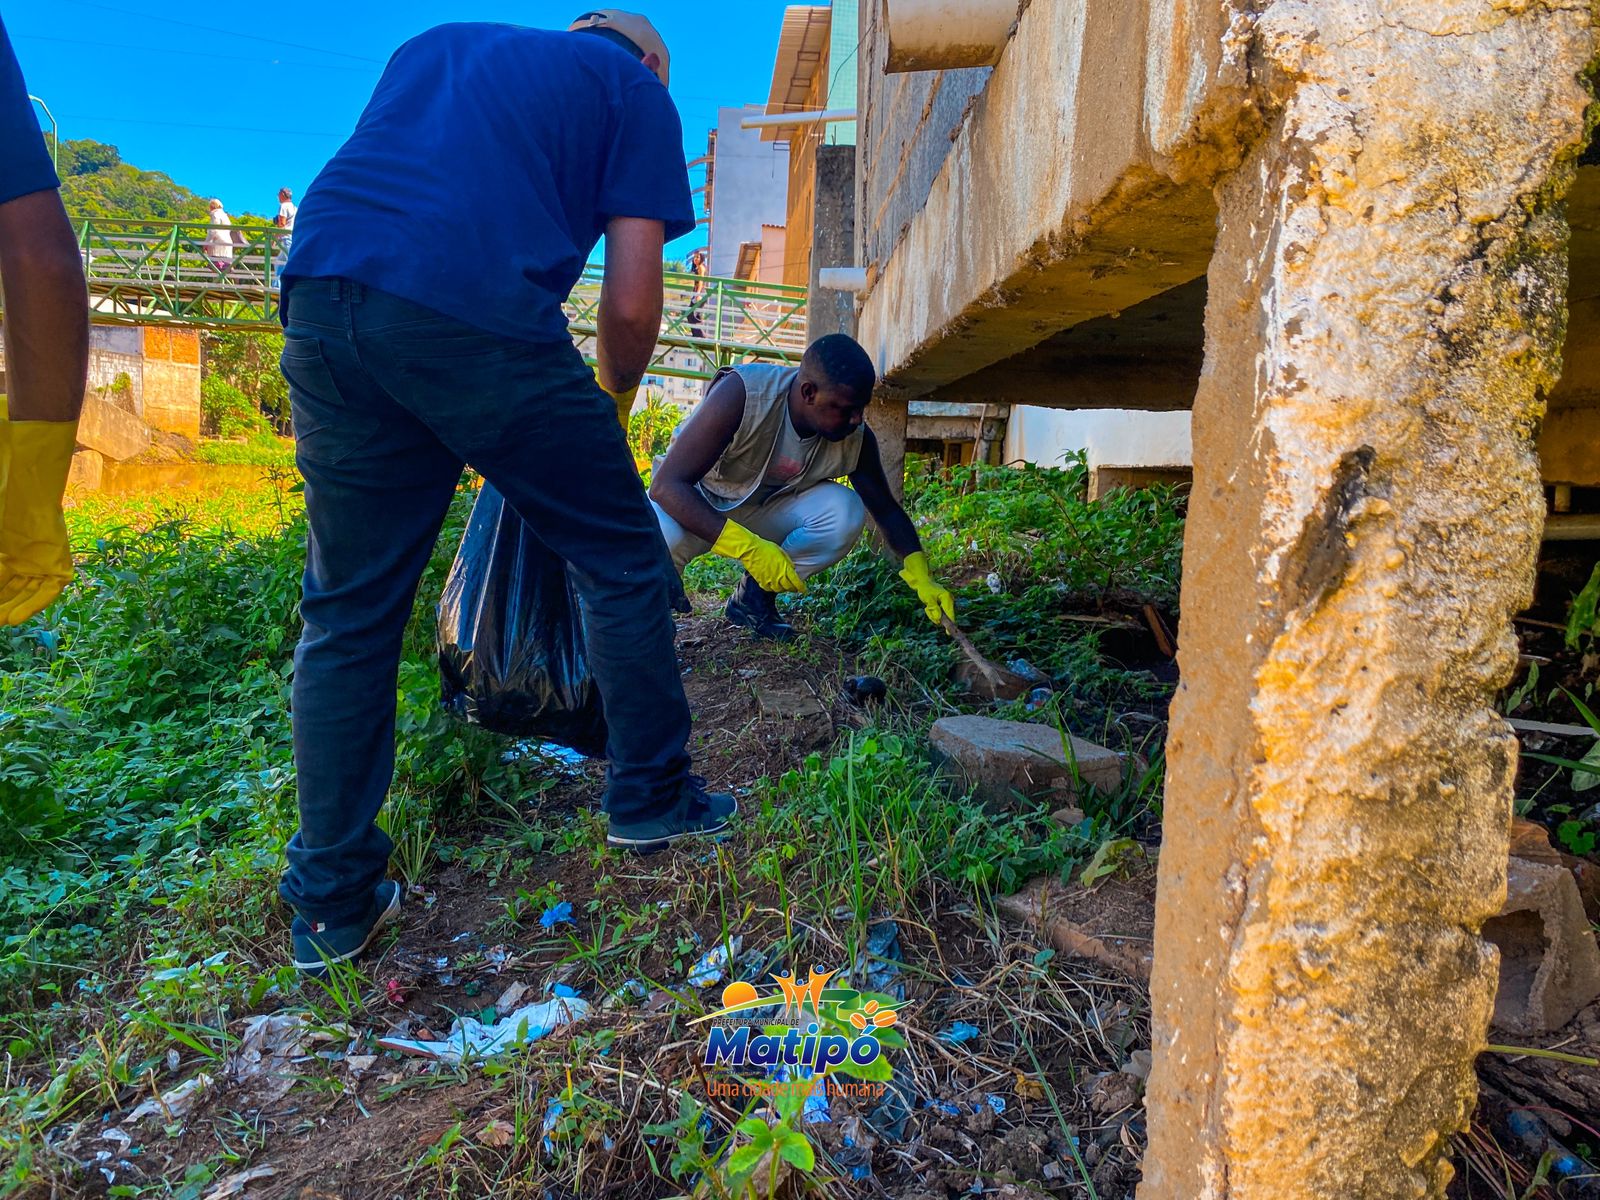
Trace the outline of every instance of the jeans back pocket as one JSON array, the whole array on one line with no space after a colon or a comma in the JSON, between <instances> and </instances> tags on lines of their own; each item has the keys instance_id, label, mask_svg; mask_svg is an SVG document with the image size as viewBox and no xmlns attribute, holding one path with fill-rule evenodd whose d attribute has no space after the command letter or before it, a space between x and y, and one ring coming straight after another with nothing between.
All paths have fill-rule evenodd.
<instances>
[{"instance_id":1,"label":"jeans back pocket","mask_svg":"<svg viewBox=\"0 0 1600 1200\"><path fill-rule=\"evenodd\" d=\"M381 423L377 415L349 403L335 376L318 338L298 335L286 335L280 361L282 372L289 385L297 456L313 463L330 466L337 465L371 439Z\"/></svg>"}]
</instances>

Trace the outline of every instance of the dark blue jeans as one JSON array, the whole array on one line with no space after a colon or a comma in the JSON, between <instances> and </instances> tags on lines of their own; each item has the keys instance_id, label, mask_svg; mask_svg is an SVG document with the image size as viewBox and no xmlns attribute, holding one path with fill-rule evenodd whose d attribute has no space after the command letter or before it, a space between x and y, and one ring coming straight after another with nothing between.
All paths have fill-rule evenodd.
<instances>
[{"instance_id":1,"label":"dark blue jeans","mask_svg":"<svg viewBox=\"0 0 1600 1200\"><path fill-rule=\"evenodd\" d=\"M296 280L286 298L286 338L281 363L290 391L310 529L293 693L293 727L301 826L290 844L281 895L308 920L342 925L361 915L384 872L393 844L374 823L393 775L397 683L403 636L417 589L466 463L482 474L569 567L584 608L587 648L611 733L605 811L620 818L654 815L674 805L687 770L690 717L674 653L667 551L610 402L571 343L531 344L508 340L350 280Z\"/></svg>"}]
</instances>

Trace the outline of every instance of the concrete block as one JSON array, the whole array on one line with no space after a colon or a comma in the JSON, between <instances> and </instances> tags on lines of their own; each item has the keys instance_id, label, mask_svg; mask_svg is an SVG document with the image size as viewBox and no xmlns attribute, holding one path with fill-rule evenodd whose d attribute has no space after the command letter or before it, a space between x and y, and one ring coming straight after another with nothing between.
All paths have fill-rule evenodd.
<instances>
[{"instance_id":1,"label":"concrete block","mask_svg":"<svg viewBox=\"0 0 1600 1200\"><path fill-rule=\"evenodd\" d=\"M104 460L101 454L92 450L78 450L72 458L66 485L69 491L94 491L100 489L103 476Z\"/></svg>"},{"instance_id":2,"label":"concrete block","mask_svg":"<svg viewBox=\"0 0 1600 1200\"><path fill-rule=\"evenodd\" d=\"M1574 876L1564 866L1512 857L1508 871L1508 897L1500 915L1485 923L1482 935L1500 949L1500 979L1494 1007L1494 1025L1509 1032L1524 1035L1542 1034L1561 1028L1600 995L1600 948L1590 927Z\"/></svg>"},{"instance_id":3,"label":"concrete block","mask_svg":"<svg viewBox=\"0 0 1600 1200\"><path fill-rule=\"evenodd\" d=\"M757 702L762 716L773 719L802 720L817 717L824 717L828 714L822 704L811 695L758 686L755 690Z\"/></svg>"},{"instance_id":4,"label":"concrete block","mask_svg":"<svg viewBox=\"0 0 1600 1200\"><path fill-rule=\"evenodd\" d=\"M1134 466L1099 466L1090 471L1089 500L1094 501L1103 499L1113 491L1122 489L1135 490L1156 485L1193 486L1193 468L1181 466L1152 467Z\"/></svg>"},{"instance_id":5,"label":"concrete block","mask_svg":"<svg viewBox=\"0 0 1600 1200\"><path fill-rule=\"evenodd\" d=\"M97 396L91 394L85 397L77 437L77 444L80 449L94 450L111 461L122 461L136 456L148 447L150 440L149 431L139 419Z\"/></svg>"},{"instance_id":6,"label":"concrete block","mask_svg":"<svg viewBox=\"0 0 1600 1200\"><path fill-rule=\"evenodd\" d=\"M945 717L934 724L929 738L934 748L946 761L948 768L971 784L979 798L988 803L1010 803L1014 791L1033 798L1047 794L1060 799L1072 797L1071 774L1059 731L1053 726L1001 720L978 716ZM1078 772L1087 783L1104 790L1113 790L1121 784L1123 766L1121 755L1073 736L1071 745Z\"/></svg>"},{"instance_id":7,"label":"concrete block","mask_svg":"<svg viewBox=\"0 0 1600 1200\"><path fill-rule=\"evenodd\" d=\"M91 349L87 379L87 390L101 399L138 418L143 416L143 359L137 355L116 354L108 351Z\"/></svg>"},{"instance_id":8,"label":"concrete block","mask_svg":"<svg viewBox=\"0 0 1600 1200\"><path fill-rule=\"evenodd\" d=\"M201 371L199 366L167 361L148 360L144 368L144 421L150 428L184 436L192 440L199 440L201 421Z\"/></svg>"}]
</instances>

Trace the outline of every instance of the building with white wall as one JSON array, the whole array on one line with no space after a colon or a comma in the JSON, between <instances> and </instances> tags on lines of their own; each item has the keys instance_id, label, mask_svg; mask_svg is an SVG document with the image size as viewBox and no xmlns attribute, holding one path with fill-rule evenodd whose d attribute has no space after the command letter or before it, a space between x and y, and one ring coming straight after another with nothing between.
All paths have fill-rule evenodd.
<instances>
[{"instance_id":1,"label":"building with white wall","mask_svg":"<svg viewBox=\"0 0 1600 1200\"><path fill-rule=\"evenodd\" d=\"M744 117L766 112L762 104L720 109L717 129L711 134L707 172L706 199L710 273L715 276L735 277L742 243L761 243L765 224L782 227L786 222L789 179L789 149L786 143L763 141L759 130L743 130L739 124Z\"/></svg>"}]
</instances>

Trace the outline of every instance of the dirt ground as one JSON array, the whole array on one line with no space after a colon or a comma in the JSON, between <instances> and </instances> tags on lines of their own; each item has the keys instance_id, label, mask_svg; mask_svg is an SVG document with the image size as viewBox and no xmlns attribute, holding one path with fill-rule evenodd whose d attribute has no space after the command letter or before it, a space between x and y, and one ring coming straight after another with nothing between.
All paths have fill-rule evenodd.
<instances>
[{"instance_id":1,"label":"dirt ground","mask_svg":"<svg viewBox=\"0 0 1600 1200\"><path fill-rule=\"evenodd\" d=\"M91 1119L52 1134L53 1151L82 1168L77 1196L146 1195L362 1200L423 1196L640 1197L713 1194L694 1174L666 1179L684 1094L707 1105L706 1145L712 1157L743 1112L737 1103L708 1095L694 1017L715 1006L717 989L688 983L695 960L738 931L735 970L750 976L764 947L788 945L833 966L850 962L852 932L842 910L796 902L770 875L760 842L747 832L721 844L636 861L580 845L537 843L487 862L464 856L439 866L407 895L404 922L365 969L371 986L345 1016L323 1001L321 1029L267 1069L186 1055ZM1149 1068L1148 971L1153 938L1155 838L1096 888L1041 882L986 912L956 887L926 888L905 911L875 913L873 929L893 923L893 980L909 1001L893 1087L883 1099L831 1096L828 1121L805 1127L819 1154L815 1179L827 1194L941 1200L967 1195L1132 1198L1145 1139L1142 1081ZM701 598L678 638L696 730L695 763L714 787L747 796L760 778L776 778L875 718L845 698L843 680L870 668L819 637L785 649L750 641ZM1485 1099L1457 1151L1452 1200L1504 1200L1506 1178L1531 1200L1588 1194L1533 1182L1543 1145L1600 1147L1600 1072L1547 1059L1485 1055L1480 1070ZM376 1039L439 1037L459 1015L498 1016L517 989L529 1003L557 984L595 1003L590 1015L541 1039L509 1068L455 1067L382 1050ZM589 814L601 785L598 765L552 757L539 766L553 784L513 803L544 818ZM1600 1056L1600 1004L1560 1032L1519 1043L1581 1056ZM132 1120L137 1105L204 1074L212 1079L183 1110ZM250 1018L296 1010L300 997L270 994L248 1011L226 1014L238 1036ZM447 833L450 845L467 846L504 828L469 815ZM1571 801L1558 774L1530 766L1547 822L1551 800ZM926 706L913 683L877 662L890 680L890 705ZM539 911L554 894L572 905L575 925L544 930ZM636 926L605 928L605 912L653 914ZM550 1131L551 1098L561 1096L577 1114ZM262 966L283 950L277 942L256 948Z\"/></svg>"},{"instance_id":2,"label":"dirt ground","mask_svg":"<svg viewBox=\"0 0 1600 1200\"><path fill-rule=\"evenodd\" d=\"M736 929L746 955L791 939L819 963L847 964L851 934L841 910L801 908L761 871L762 846L747 833L722 844L637 860L584 847L536 846L486 865L459 857L408 891L402 925L363 968L370 986L342 1012L337 998L321 998L313 1029L298 1028L280 1059L210 1061L183 1055L93 1118L52 1134L54 1153L83 1167L76 1196L160 1195L361 1200L441 1195L658 1197L684 1193L695 1181L663 1179L670 1142L646 1129L678 1120L681 1092L706 1101L702 1035L686 1022L714 1004L718 990L686 983L694 959ZM888 969L908 1000L894 1084L882 1100L833 1095L829 1121L806 1127L819 1152L816 1177L829 1193L937 1200L970 1194L1087 1196L1131 1197L1144 1138L1141 1078L1149 1063L1145 986L1093 961L1049 956L1050 942L1020 920L977 909L963 892L940 886L919 896L913 911L876 913L874 927L894 923ZM776 777L870 718L841 694L859 664L818 638L786 650L750 641L705 604L680 627L680 654L696 723L696 764L713 786L745 794L760 777ZM480 1014L518 986L529 1004L557 983L596 1003L591 1015L542 1039L510 1068L456 1067L382 1050L377 1038L441 1036L458 1015ZM549 761L556 782L534 799L543 816L588 813L600 788L596 764ZM250 1010L226 1014L228 1031L242 1037L250 1018L302 1009L301 997L270 994ZM582 1120L542 1141L552 1096L575 1092ZM711 1099L711 1153L743 1114L736 1103ZM538 912L556 884L576 923L544 930ZM656 915L632 929L602 929L602 913L620 910ZM212 1081L187 1102L172 1089L203 1074ZM138 1103L168 1096L167 1109L134 1121ZM469 846L478 834L470 818L447 841ZM257 962L270 967L282 944L256 947Z\"/></svg>"}]
</instances>

